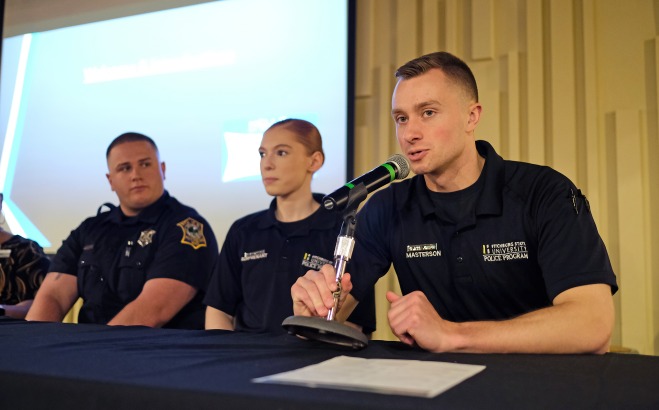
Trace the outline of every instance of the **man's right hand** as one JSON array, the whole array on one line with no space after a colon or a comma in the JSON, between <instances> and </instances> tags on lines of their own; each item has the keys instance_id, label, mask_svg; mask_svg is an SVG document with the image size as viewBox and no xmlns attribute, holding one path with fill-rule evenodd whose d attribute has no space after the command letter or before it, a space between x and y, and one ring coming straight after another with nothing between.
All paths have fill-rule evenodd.
<instances>
[{"instance_id":1,"label":"man's right hand","mask_svg":"<svg viewBox=\"0 0 659 410\"><path fill-rule=\"evenodd\" d=\"M320 271L310 270L303 276L298 278L291 289L291 294L293 301L293 310L295 315L308 316L326 316L334 304L334 299L333 292L337 289L335 269L332 265L327 264L322 267ZM349 273L345 273L342 277L341 282L342 291L339 303L339 310L352 288Z\"/></svg>"}]
</instances>

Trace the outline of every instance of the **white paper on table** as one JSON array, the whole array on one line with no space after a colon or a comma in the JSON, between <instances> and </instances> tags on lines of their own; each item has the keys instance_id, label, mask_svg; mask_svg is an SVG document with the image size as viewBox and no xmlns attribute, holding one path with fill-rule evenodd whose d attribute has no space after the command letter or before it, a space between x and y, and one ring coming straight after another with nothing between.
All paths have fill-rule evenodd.
<instances>
[{"instance_id":1,"label":"white paper on table","mask_svg":"<svg viewBox=\"0 0 659 410\"><path fill-rule=\"evenodd\" d=\"M258 378L251 380L257 383L270 383L287 384L311 387L320 387L371 392L386 394L403 395L430 398L434 397L485 369L486 366L432 361L385 359L369 359L340 356L320 363L295 370Z\"/></svg>"}]
</instances>

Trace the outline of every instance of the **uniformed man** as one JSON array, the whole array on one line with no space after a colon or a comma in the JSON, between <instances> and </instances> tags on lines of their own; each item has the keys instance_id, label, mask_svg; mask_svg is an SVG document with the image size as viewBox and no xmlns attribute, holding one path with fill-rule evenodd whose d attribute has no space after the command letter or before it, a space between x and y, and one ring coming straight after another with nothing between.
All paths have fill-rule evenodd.
<instances>
[{"instance_id":1,"label":"uniformed man","mask_svg":"<svg viewBox=\"0 0 659 410\"><path fill-rule=\"evenodd\" d=\"M387 319L393 333L405 343L436 352L603 353L607 351L614 322L612 295L617 289L616 280L604 245L598 233L585 196L563 175L547 167L503 160L486 141L475 141L474 133L482 110L474 77L467 64L449 53L439 52L420 57L400 67L396 73L397 81L392 100L392 112L399 144L416 176L376 193L359 213L350 275L343 275L344 309L350 309L394 263L403 296L388 291L386 297L391 304ZM333 267L326 265L320 272L310 271L291 287L295 314L324 316L332 305L332 292L335 288Z\"/></svg>"},{"instance_id":2,"label":"uniformed man","mask_svg":"<svg viewBox=\"0 0 659 410\"><path fill-rule=\"evenodd\" d=\"M79 296L84 300L77 321L84 323L203 329L204 317L203 297L207 281L218 254L217 244L210 226L194 209L180 203L164 189L165 163L160 161L157 146L151 138L137 133L125 133L116 138L109 146L106 153L108 167L107 180L120 201L118 207L110 206L109 210L87 219L69 235L59 250L26 318L37 321L61 321Z\"/></svg>"}]
</instances>

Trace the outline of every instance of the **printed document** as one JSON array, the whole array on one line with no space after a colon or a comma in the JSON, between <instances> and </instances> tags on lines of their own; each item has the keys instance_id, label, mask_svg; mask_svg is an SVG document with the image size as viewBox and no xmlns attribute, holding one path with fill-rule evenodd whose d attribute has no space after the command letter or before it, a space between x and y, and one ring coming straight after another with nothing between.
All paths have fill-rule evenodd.
<instances>
[{"instance_id":1,"label":"printed document","mask_svg":"<svg viewBox=\"0 0 659 410\"><path fill-rule=\"evenodd\" d=\"M432 361L385 359L369 359L340 356L320 363L295 370L251 380L257 383L272 383L287 384L311 387L319 387L372 392L377 393L432 398L484 370L486 366Z\"/></svg>"}]
</instances>

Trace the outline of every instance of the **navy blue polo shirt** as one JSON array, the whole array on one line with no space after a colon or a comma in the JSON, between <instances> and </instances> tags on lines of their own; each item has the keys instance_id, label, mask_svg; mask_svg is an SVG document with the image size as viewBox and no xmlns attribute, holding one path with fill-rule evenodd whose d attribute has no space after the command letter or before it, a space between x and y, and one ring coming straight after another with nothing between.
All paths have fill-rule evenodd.
<instances>
[{"instance_id":1,"label":"navy blue polo shirt","mask_svg":"<svg viewBox=\"0 0 659 410\"><path fill-rule=\"evenodd\" d=\"M472 212L460 212L460 221L447 222L440 202L434 201L421 175L390 186L374 194L359 212L355 238L356 242L350 271L354 287L352 293L358 300L365 296L393 262L403 294L422 290L440 315L447 320L460 322L464 321L505 319L551 305L554 298L565 290L582 285L601 283L610 285L613 293L617 290L616 281L605 246L596 228L587 200L567 177L548 167L519 162L503 160L486 141L477 141L476 145L480 155L486 159L478 193L474 200Z\"/></svg>"},{"instance_id":2,"label":"navy blue polo shirt","mask_svg":"<svg viewBox=\"0 0 659 410\"><path fill-rule=\"evenodd\" d=\"M291 295L291 286L310 269L318 270L325 264L332 264L336 242L342 222L341 214L328 212L321 208L304 220L288 224L280 222L275 218L276 200L273 200L269 209L246 216L234 222L228 232L220 253L219 262L212 276L204 303L236 318L236 330L259 332L283 332L282 321L293 314ZM362 326L365 333L369 333L375 329L375 323L373 290L365 292L365 301L352 314L349 320ZM314 193L314 199L320 203L323 196Z\"/></svg>"},{"instance_id":3,"label":"navy blue polo shirt","mask_svg":"<svg viewBox=\"0 0 659 410\"><path fill-rule=\"evenodd\" d=\"M86 220L70 234L58 251L49 270L77 276L78 293L84 301L77 320L81 323L107 323L121 310L140 294L146 281L155 278L167 278L179 280L196 288L199 293L164 327L204 329L204 308L202 302L207 283L218 253L217 243L211 227L194 209L182 204L165 192L159 200L143 210L135 217L126 217L117 206Z\"/></svg>"}]
</instances>

